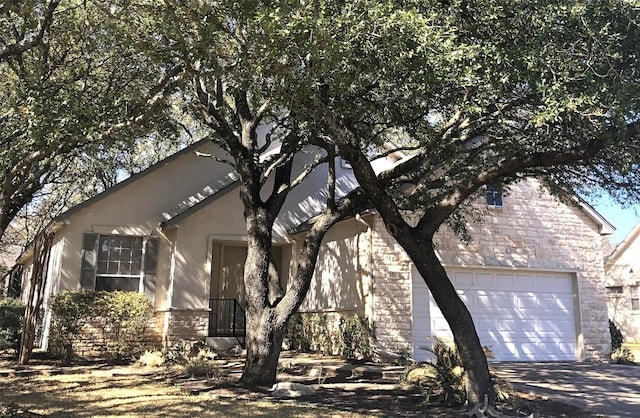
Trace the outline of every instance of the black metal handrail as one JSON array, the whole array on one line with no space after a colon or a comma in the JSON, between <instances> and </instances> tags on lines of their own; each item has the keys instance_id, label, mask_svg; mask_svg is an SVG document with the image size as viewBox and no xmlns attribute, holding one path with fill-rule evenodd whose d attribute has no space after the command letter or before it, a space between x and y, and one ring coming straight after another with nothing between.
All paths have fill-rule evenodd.
<instances>
[{"instance_id":1,"label":"black metal handrail","mask_svg":"<svg viewBox=\"0 0 640 418\"><path fill-rule=\"evenodd\" d=\"M212 337L235 337L243 348L244 346L246 331L246 322L245 313L239 302L235 299L210 299L209 325L208 334Z\"/></svg>"}]
</instances>

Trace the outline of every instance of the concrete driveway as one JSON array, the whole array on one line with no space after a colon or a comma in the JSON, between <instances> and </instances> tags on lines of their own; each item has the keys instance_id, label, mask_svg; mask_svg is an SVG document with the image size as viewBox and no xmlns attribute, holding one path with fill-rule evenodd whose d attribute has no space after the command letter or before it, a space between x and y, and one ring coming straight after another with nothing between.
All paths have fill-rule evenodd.
<instances>
[{"instance_id":1,"label":"concrete driveway","mask_svg":"<svg viewBox=\"0 0 640 418\"><path fill-rule=\"evenodd\" d=\"M588 362L567 362L555 363L496 363L492 364L499 376L512 383L520 389L538 394L576 406L592 413L600 414L610 417L640 417L640 366L634 366Z\"/></svg>"}]
</instances>

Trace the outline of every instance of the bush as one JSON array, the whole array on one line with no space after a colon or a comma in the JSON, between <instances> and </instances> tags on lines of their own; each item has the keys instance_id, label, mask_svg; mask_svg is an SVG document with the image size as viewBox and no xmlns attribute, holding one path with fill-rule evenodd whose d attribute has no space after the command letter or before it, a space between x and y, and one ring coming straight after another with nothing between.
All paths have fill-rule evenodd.
<instances>
[{"instance_id":1,"label":"bush","mask_svg":"<svg viewBox=\"0 0 640 418\"><path fill-rule=\"evenodd\" d=\"M69 363L74 355L74 346L78 341L86 325L100 325L101 331L94 328L92 337L94 343L100 339L104 341L107 353L119 358L137 355L142 351L144 341L146 337L145 328L153 313L153 307L149 301L144 295L132 292L105 292L63 291L54 296L51 301L51 307L53 316L52 327L52 345L62 354L64 363Z\"/></svg>"},{"instance_id":2,"label":"bush","mask_svg":"<svg viewBox=\"0 0 640 418\"><path fill-rule=\"evenodd\" d=\"M375 354L375 333L373 328L365 317L357 315L342 320L341 325L343 346L342 355L348 360L372 360Z\"/></svg>"},{"instance_id":3,"label":"bush","mask_svg":"<svg viewBox=\"0 0 640 418\"><path fill-rule=\"evenodd\" d=\"M106 309L105 316L112 325L112 330L115 334L115 340L110 349L111 354L117 357L129 357L137 354L141 352L145 338L145 332L148 321L152 318L154 310L148 298L143 294L132 292L108 292L106 298Z\"/></svg>"},{"instance_id":4,"label":"bush","mask_svg":"<svg viewBox=\"0 0 640 418\"><path fill-rule=\"evenodd\" d=\"M4 298L0 300L0 349L14 348L18 352L21 333L25 310L25 306L17 299Z\"/></svg>"},{"instance_id":5,"label":"bush","mask_svg":"<svg viewBox=\"0 0 640 418\"><path fill-rule=\"evenodd\" d=\"M623 341L623 337L622 333L615 323L609 318L609 327L611 338L612 347L612 351L614 352L622 347Z\"/></svg>"},{"instance_id":6,"label":"bush","mask_svg":"<svg viewBox=\"0 0 640 418\"><path fill-rule=\"evenodd\" d=\"M628 348L624 347L618 347L612 352L611 357L612 362L618 364L634 364L634 356L632 352Z\"/></svg>"},{"instance_id":7,"label":"bush","mask_svg":"<svg viewBox=\"0 0 640 418\"><path fill-rule=\"evenodd\" d=\"M426 363L420 367L410 370L404 378L409 383L423 387L426 393L427 401L435 400L436 402L449 405L462 405L466 400L464 373L461 361L454 343L450 340L436 337L434 346L428 351L433 353L435 357L434 361Z\"/></svg>"},{"instance_id":8,"label":"bush","mask_svg":"<svg viewBox=\"0 0 640 418\"><path fill-rule=\"evenodd\" d=\"M187 375L194 377L206 377L210 379L220 379L222 376L221 368L215 362L217 355L211 348L201 341L180 340L173 345L167 353L165 357L168 363L174 364L182 367Z\"/></svg>"},{"instance_id":9,"label":"bush","mask_svg":"<svg viewBox=\"0 0 640 418\"><path fill-rule=\"evenodd\" d=\"M288 343L290 348L306 352L319 352L323 354L340 355L349 360L371 360L375 354L375 333L367 318L357 315L346 318L332 319L329 313L296 313L289 320L283 337Z\"/></svg>"},{"instance_id":10,"label":"bush","mask_svg":"<svg viewBox=\"0 0 640 418\"><path fill-rule=\"evenodd\" d=\"M151 351L147 350L139 357L138 363L143 366L156 367L161 366L165 364L165 357L163 353L159 351Z\"/></svg>"}]
</instances>

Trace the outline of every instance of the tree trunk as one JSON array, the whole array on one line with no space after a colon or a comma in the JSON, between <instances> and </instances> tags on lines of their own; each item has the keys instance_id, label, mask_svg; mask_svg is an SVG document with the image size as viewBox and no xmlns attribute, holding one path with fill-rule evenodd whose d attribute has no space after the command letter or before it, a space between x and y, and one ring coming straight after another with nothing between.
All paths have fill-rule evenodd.
<instances>
[{"instance_id":1,"label":"tree trunk","mask_svg":"<svg viewBox=\"0 0 640 418\"><path fill-rule=\"evenodd\" d=\"M486 394L491 405L495 405L495 395L486 357L481 345L470 313L454 288L436 254L431 237L427 239L419 236L414 229L397 235L396 239L408 254L427 285L435 301L449 325L453 334L455 343L460 355L466 378L466 390L469 407L482 402Z\"/></svg>"},{"instance_id":2,"label":"tree trunk","mask_svg":"<svg viewBox=\"0 0 640 418\"><path fill-rule=\"evenodd\" d=\"M258 208L254 208L254 212L246 214L248 241L248 247L244 275L244 279L246 303L246 345L247 353L244 370L241 379L245 384L264 386L269 386L275 383L277 367L282 344L284 321L278 326L274 309L269 306L269 287L270 276L269 272L272 261L271 251L272 247L271 223L267 212Z\"/></svg>"},{"instance_id":3,"label":"tree trunk","mask_svg":"<svg viewBox=\"0 0 640 418\"><path fill-rule=\"evenodd\" d=\"M33 348L38 317L44 297L44 290L46 282L47 268L49 260L50 251L53 238L53 233L43 232L37 236L34 242L34 250L32 274L29 280L30 286L28 298L26 306L19 352L19 364L25 365L29 362Z\"/></svg>"},{"instance_id":4,"label":"tree trunk","mask_svg":"<svg viewBox=\"0 0 640 418\"><path fill-rule=\"evenodd\" d=\"M278 363L283 337L283 326L277 326L272 310L266 307L260 315L251 314L247 315L247 328L246 345L247 353L245 363L241 380L245 383L250 385L265 386L270 386L275 383Z\"/></svg>"}]
</instances>

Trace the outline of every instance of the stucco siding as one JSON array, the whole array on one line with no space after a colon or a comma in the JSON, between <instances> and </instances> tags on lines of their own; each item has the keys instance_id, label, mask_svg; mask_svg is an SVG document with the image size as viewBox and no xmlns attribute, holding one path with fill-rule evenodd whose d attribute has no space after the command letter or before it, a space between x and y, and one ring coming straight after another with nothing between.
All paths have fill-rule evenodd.
<instances>
[{"instance_id":1,"label":"stucco siding","mask_svg":"<svg viewBox=\"0 0 640 418\"><path fill-rule=\"evenodd\" d=\"M371 293L367 272L369 268L369 227L365 222L354 219L350 219L339 223L330 229L322 243L309 291L306 296L300 309L303 312L316 312L347 311L364 315L366 303Z\"/></svg>"}]
</instances>

